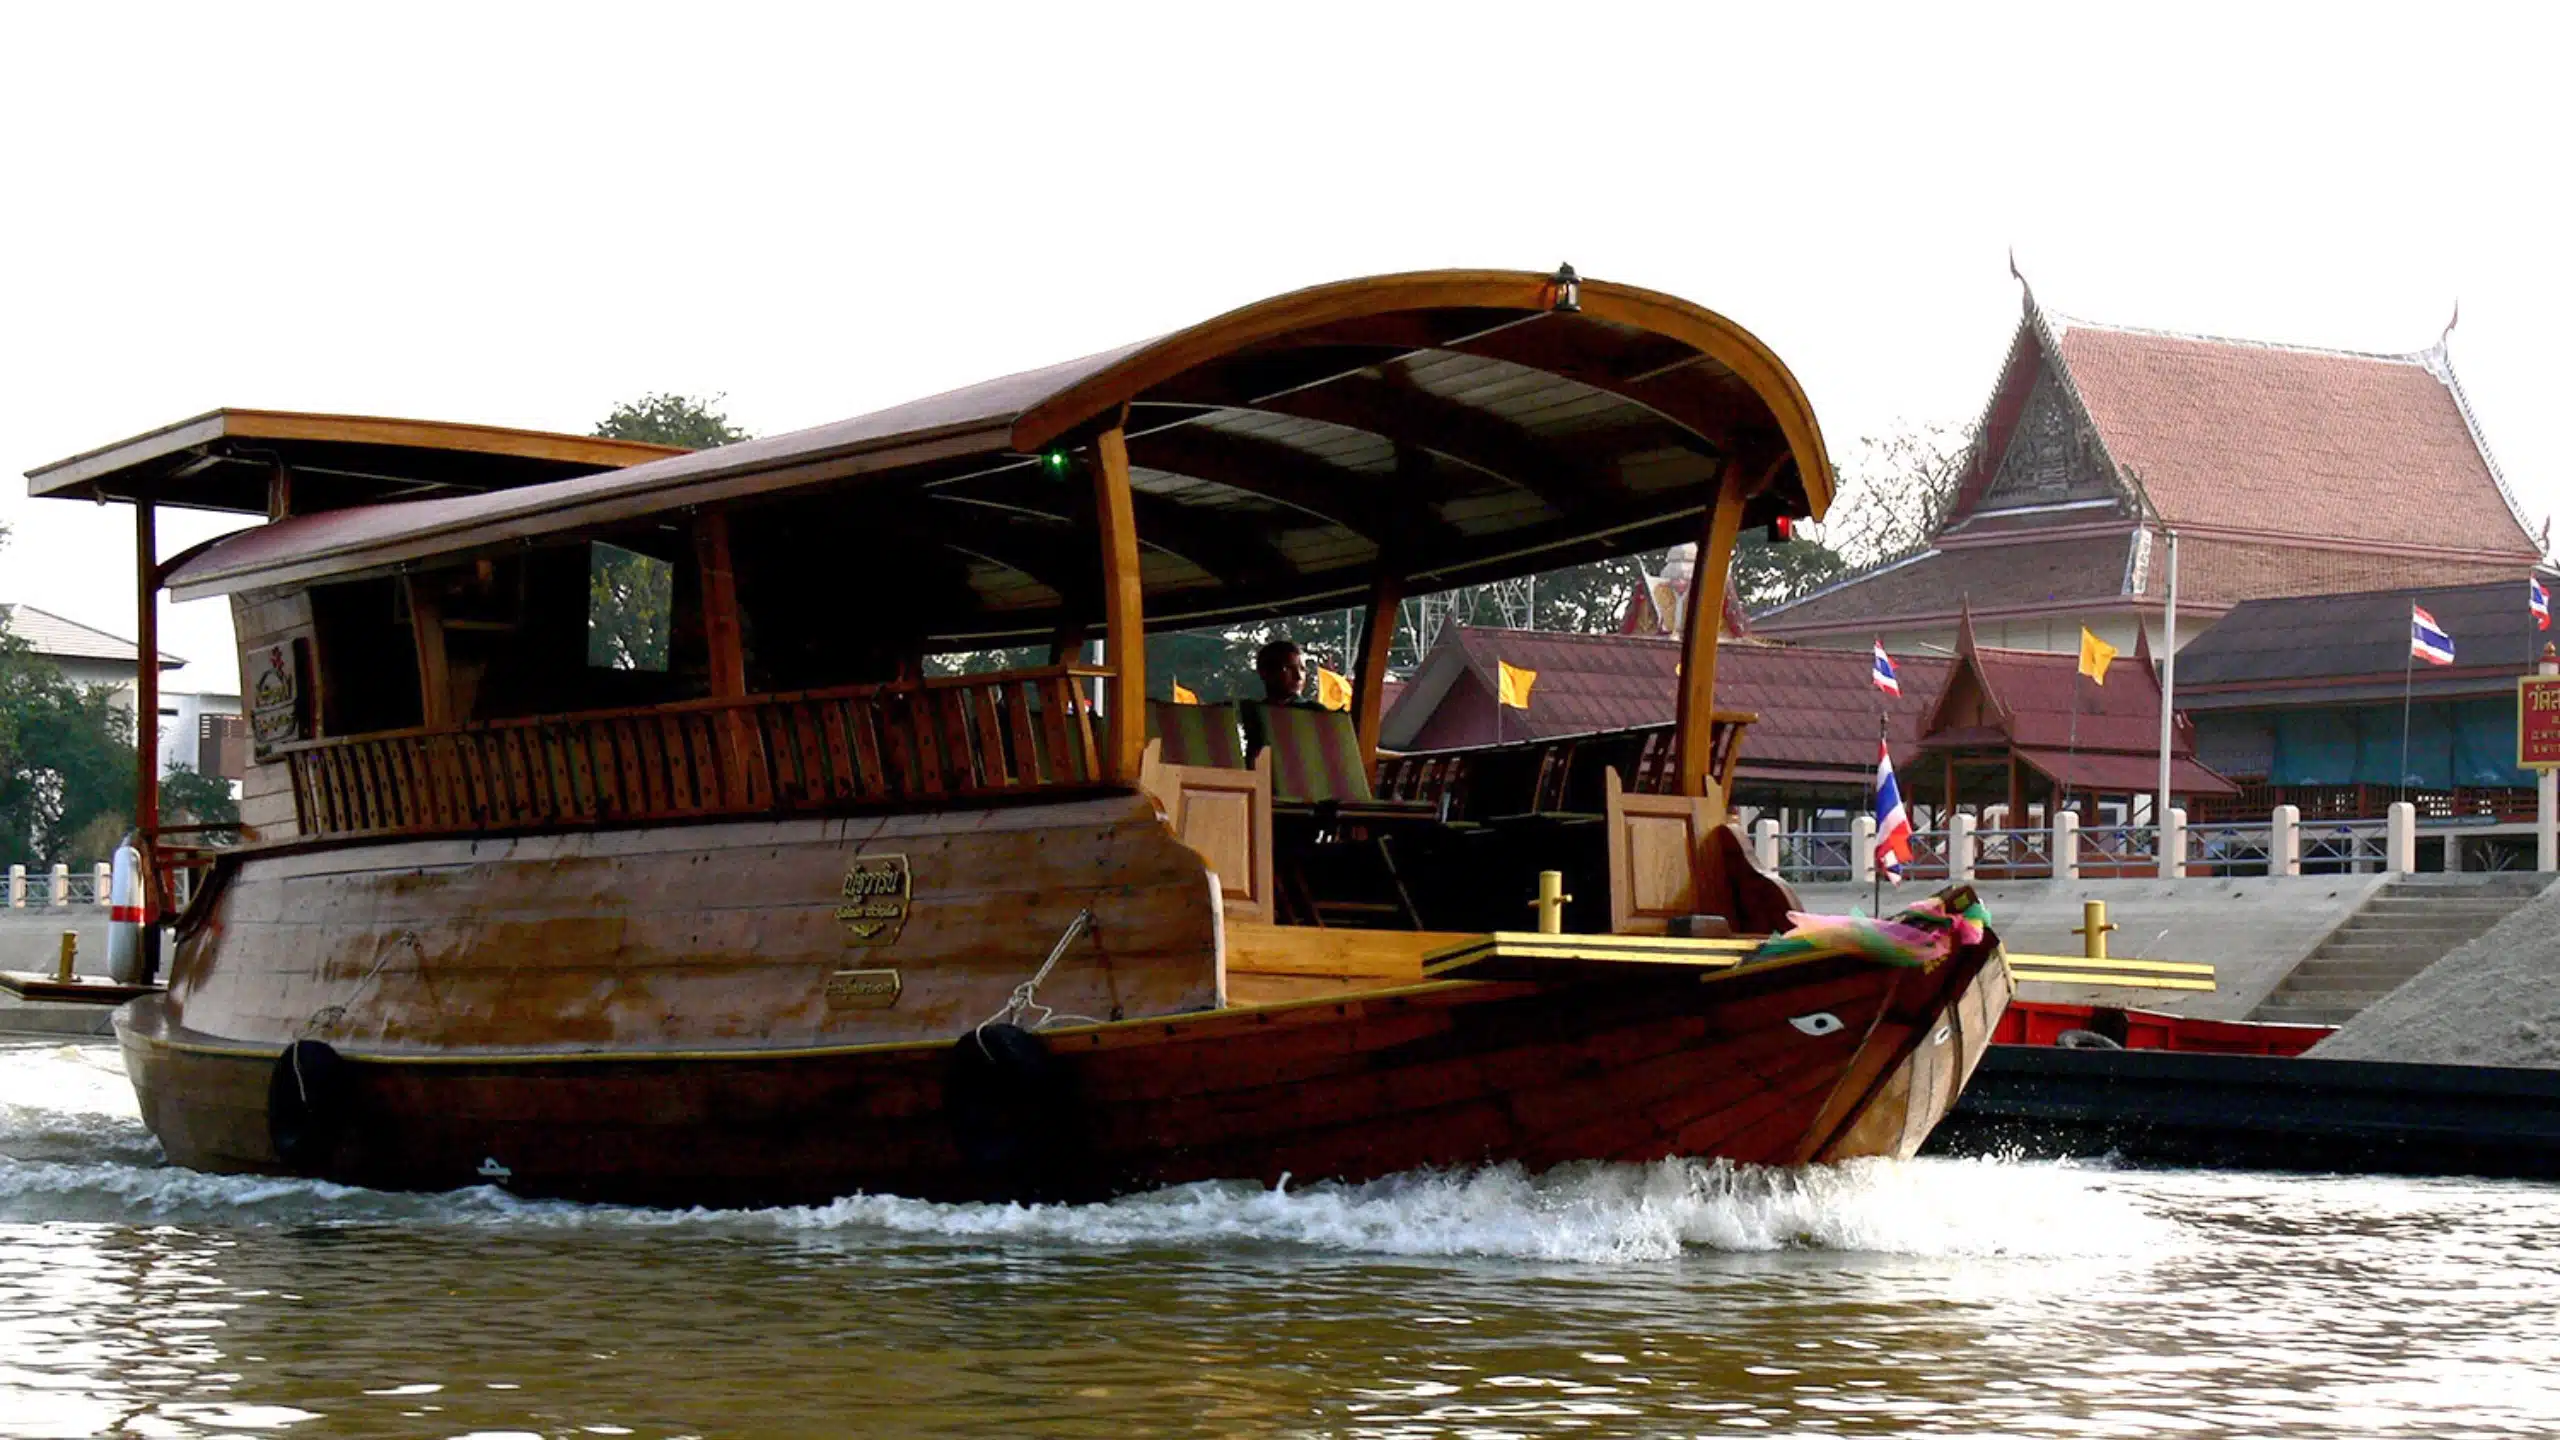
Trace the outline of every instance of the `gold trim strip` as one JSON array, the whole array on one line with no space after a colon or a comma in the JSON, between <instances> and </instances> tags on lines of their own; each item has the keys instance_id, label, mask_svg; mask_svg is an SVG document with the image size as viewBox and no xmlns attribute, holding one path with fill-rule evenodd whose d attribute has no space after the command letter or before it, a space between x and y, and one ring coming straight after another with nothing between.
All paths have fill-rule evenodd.
<instances>
[{"instance_id":1,"label":"gold trim strip","mask_svg":"<svg viewBox=\"0 0 2560 1440\"><path fill-rule=\"evenodd\" d=\"M2012 977L2021 982L2076 984L2113 988L2178 990L2211 992L2219 988L2213 979L2129 978L2121 975L2061 970L2045 971L2012 966Z\"/></svg>"},{"instance_id":2,"label":"gold trim strip","mask_svg":"<svg viewBox=\"0 0 2560 1440\"><path fill-rule=\"evenodd\" d=\"M2013 962L2037 965L2189 975L2210 977L2216 974L2216 967L2209 963L2107 957L2103 958L2011 952L2010 957Z\"/></svg>"}]
</instances>

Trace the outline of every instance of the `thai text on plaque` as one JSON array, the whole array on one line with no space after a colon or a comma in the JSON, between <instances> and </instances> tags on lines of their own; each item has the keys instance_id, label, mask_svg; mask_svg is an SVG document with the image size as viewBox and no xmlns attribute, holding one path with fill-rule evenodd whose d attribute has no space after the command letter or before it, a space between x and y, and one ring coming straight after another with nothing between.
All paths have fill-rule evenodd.
<instances>
[{"instance_id":1,"label":"thai text on plaque","mask_svg":"<svg viewBox=\"0 0 2560 1440\"><path fill-rule=\"evenodd\" d=\"M911 899L911 871L907 855L901 854L863 856L853 861L844 876L836 918L846 927L851 944L892 944L898 937L908 913Z\"/></svg>"}]
</instances>

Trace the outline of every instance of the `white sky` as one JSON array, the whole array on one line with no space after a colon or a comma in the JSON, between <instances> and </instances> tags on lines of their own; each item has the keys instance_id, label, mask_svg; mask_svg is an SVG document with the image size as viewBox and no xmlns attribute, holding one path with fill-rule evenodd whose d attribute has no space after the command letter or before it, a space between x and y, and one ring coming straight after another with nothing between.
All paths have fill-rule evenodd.
<instances>
[{"instance_id":1,"label":"white sky","mask_svg":"<svg viewBox=\"0 0 2560 1440\"><path fill-rule=\"evenodd\" d=\"M585 432L615 401L653 389L726 394L732 417L760 434L796 428L1161 332L1296 285L1414 267L1556 265L1681 294L1755 329L1804 380L1836 454L1897 423L1972 419L2018 315L2010 246L2050 306L2096 320L2358 349L2423 349L2461 301L2452 355L2494 450L2535 523L2560 506L2553 203L2560 109L2547 69L2560 23L2540 7L2027 6L2012 10L1369 4L967 7L336 6L306 10L20 5L0 11L0 515L0 595L131 635L131 512L25 499L19 471L222 405L401 415ZM163 647L194 660L175 689L235 689L225 601L167 608ZM164 554L223 527L182 515L163 521Z\"/></svg>"}]
</instances>

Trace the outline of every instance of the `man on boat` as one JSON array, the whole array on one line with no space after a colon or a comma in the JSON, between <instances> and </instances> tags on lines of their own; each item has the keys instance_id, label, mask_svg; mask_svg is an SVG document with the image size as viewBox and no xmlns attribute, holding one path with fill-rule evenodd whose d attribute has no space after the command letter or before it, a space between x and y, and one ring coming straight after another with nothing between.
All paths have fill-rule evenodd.
<instances>
[{"instance_id":1,"label":"man on boat","mask_svg":"<svg viewBox=\"0 0 2560 1440\"><path fill-rule=\"evenodd\" d=\"M1241 706L1241 724L1248 763L1267 744L1267 731L1261 712L1264 706L1273 705L1312 708L1317 703L1304 696L1309 673L1303 649L1296 641L1284 638L1268 642L1256 652L1255 670L1263 689L1262 703Z\"/></svg>"}]
</instances>

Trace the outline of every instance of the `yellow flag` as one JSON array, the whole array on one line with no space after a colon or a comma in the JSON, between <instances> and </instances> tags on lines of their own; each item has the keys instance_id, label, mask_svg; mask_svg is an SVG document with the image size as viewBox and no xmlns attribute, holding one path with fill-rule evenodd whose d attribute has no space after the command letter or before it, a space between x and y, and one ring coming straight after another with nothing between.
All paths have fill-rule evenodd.
<instances>
[{"instance_id":1,"label":"yellow flag","mask_svg":"<svg viewBox=\"0 0 2560 1440\"><path fill-rule=\"evenodd\" d=\"M1329 669L1319 667L1317 673L1317 697L1320 705L1331 710L1348 710L1353 702L1352 686L1347 678Z\"/></svg>"},{"instance_id":2,"label":"yellow flag","mask_svg":"<svg viewBox=\"0 0 2560 1440\"><path fill-rule=\"evenodd\" d=\"M1196 705L1200 703L1197 694L1175 682L1171 687L1172 698L1177 704Z\"/></svg>"},{"instance_id":3,"label":"yellow flag","mask_svg":"<svg viewBox=\"0 0 2560 1440\"><path fill-rule=\"evenodd\" d=\"M1498 700L1501 705L1525 710L1529 708L1531 690L1537 680L1538 671L1516 667L1498 660Z\"/></svg>"},{"instance_id":4,"label":"yellow flag","mask_svg":"<svg viewBox=\"0 0 2560 1440\"><path fill-rule=\"evenodd\" d=\"M2078 672L2089 676L2096 683L2103 685L2106 671L2118 652L2116 648L2106 643L2084 626L2082 630L2079 657Z\"/></svg>"}]
</instances>

